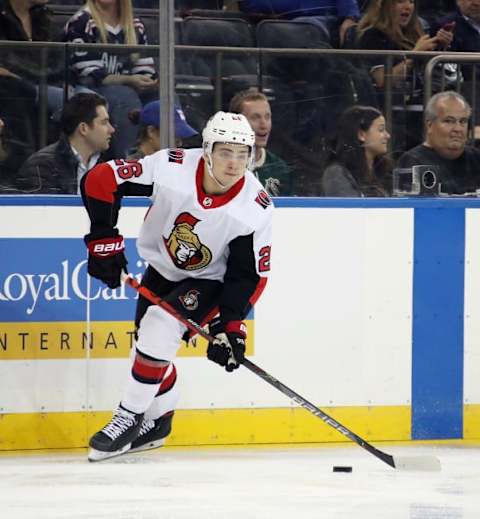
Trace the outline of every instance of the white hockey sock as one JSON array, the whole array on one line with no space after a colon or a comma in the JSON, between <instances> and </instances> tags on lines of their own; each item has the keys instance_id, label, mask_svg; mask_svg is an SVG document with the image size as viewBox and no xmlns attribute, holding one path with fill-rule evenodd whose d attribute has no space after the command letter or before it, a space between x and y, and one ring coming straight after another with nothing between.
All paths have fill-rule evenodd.
<instances>
[{"instance_id":1,"label":"white hockey sock","mask_svg":"<svg viewBox=\"0 0 480 519\"><path fill-rule=\"evenodd\" d=\"M134 379L132 375L130 375L121 403L122 406L135 413L144 413L151 404L160 386L160 383L156 384L146 384Z\"/></svg>"}]
</instances>

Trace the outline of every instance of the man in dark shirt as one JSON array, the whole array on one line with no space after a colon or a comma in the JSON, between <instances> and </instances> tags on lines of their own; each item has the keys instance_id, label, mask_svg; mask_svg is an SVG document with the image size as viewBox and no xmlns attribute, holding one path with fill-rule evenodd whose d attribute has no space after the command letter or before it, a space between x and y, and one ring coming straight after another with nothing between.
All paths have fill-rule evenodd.
<instances>
[{"instance_id":1,"label":"man in dark shirt","mask_svg":"<svg viewBox=\"0 0 480 519\"><path fill-rule=\"evenodd\" d=\"M449 194L460 194L473 193L480 188L480 150L466 144L471 108L464 98L459 94L453 91L446 91L434 95L429 101L425 109L425 141L420 145L406 152L401 156L397 165L401 168L408 168L415 165L432 165L438 167L441 186L441 192Z\"/></svg>"},{"instance_id":2,"label":"man in dark shirt","mask_svg":"<svg viewBox=\"0 0 480 519\"><path fill-rule=\"evenodd\" d=\"M457 12L448 15L432 25L432 32L447 25L453 33L453 39L448 49L449 51L468 52L480 52L480 2L477 0L457 0Z\"/></svg>"},{"instance_id":3,"label":"man in dark shirt","mask_svg":"<svg viewBox=\"0 0 480 519\"><path fill-rule=\"evenodd\" d=\"M16 179L16 186L17 192L35 194L41 193L56 194L79 194L79 183L84 174L100 160L101 153L109 149L111 137L115 130L110 123L106 100L102 97L94 93L79 93L74 96L64 105L61 118L62 133L59 140L31 155L21 168Z\"/></svg>"}]
</instances>

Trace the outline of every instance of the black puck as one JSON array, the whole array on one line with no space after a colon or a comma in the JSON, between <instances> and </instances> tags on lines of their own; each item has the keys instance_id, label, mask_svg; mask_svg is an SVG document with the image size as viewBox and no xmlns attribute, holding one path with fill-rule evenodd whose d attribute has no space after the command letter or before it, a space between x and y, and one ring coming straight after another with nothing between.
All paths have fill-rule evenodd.
<instances>
[{"instance_id":1,"label":"black puck","mask_svg":"<svg viewBox=\"0 0 480 519\"><path fill-rule=\"evenodd\" d=\"M333 468L333 472L344 472L349 473L353 471L352 466L334 466Z\"/></svg>"}]
</instances>

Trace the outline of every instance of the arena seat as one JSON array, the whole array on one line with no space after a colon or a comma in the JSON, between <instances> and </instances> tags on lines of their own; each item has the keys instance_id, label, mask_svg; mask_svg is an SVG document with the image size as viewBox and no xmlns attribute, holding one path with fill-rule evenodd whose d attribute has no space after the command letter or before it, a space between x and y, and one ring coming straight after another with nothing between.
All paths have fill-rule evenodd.
<instances>
[{"instance_id":1,"label":"arena seat","mask_svg":"<svg viewBox=\"0 0 480 519\"><path fill-rule=\"evenodd\" d=\"M275 104L283 106L280 112L274 105L273 110L281 113L283 128L294 133L290 136L296 141L308 143L311 139L328 138L334 129L336 118L349 105L359 102L376 105L375 93L368 75L360 66L354 66L349 58L327 54L305 56L262 53L260 57L261 72L278 79L283 85L282 89L278 88ZM321 25L301 19L301 21L285 20L265 20L259 23L256 28L257 45L261 48L294 49L332 49L328 32ZM359 60L353 63L360 65Z\"/></svg>"},{"instance_id":2,"label":"arena seat","mask_svg":"<svg viewBox=\"0 0 480 519\"><path fill-rule=\"evenodd\" d=\"M216 55L210 52L195 51L190 53L187 58L187 66L193 76L211 77L212 85L216 86L217 96L217 108L225 107L229 100L238 90L252 86L258 86L258 60L255 54L239 54L224 53L219 61ZM188 17L183 20L182 31L182 41L184 45L205 46L218 46L231 48L240 47L256 47L253 28L242 18L216 18Z\"/></svg>"}]
</instances>

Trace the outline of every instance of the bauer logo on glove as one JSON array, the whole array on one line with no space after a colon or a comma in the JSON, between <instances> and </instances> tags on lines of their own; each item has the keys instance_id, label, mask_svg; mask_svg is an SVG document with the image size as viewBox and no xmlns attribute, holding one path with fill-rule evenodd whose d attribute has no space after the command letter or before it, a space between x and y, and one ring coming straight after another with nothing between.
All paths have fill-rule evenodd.
<instances>
[{"instance_id":1,"label":"bauer logo on glove","mask_svg":"<svg viewBox=\"0 0 480 519\"><path fill-rule=\"evenodd\" d=\"M122 236L117 236L119 237L97 240L89 243L88 246L89 251L95 256L102 257L107 257L121 252L125 249L125 245L124 240Z\"/></svg>"},{"instance_id":2,"label":"bauer logo on glove","mask_svg":"<svg viewBox=\"0 0 480 519\"><path fill-rule=\"evenodd\" d=\"M124 255L125 245L123 236L119 235L101 237L95 240L91 234L84 237L89 252L88 263L88 272L91 276L104 282L108 287L113 289L120 286L120 279L122 271L127 272L126 266L128 262ZM116 232L113 229L112 233Z\"/></svg>"}]
</instances>

